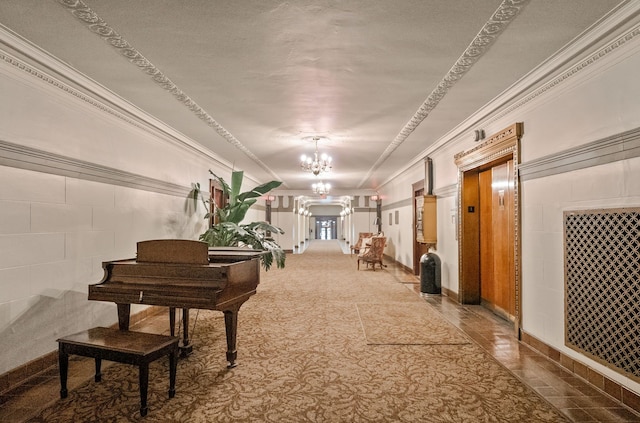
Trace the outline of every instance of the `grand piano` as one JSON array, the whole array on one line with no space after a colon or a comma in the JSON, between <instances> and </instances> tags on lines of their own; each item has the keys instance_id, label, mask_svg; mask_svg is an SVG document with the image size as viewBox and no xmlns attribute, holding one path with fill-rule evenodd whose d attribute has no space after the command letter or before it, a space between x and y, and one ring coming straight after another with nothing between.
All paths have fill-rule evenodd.
<instances>
[{"instance_id":1,"label":"grand piano","mask_svg":"<svg viewBox=\"0 0 640 423\"><path fill-rule=\"evenodd\" d=\"M242 304L254 294L259 283L261 251L238 248L209 248L207 243L192 240L164 239L137 242L137 258L103 262L104 276L100 282L89 286L88 300L113 302L117 303L119 330L129 330L130 304L138 304L164 306L169 307L171 336L175 335L175 309L180 308L183 312L183 336L180 355L188 355L193 350L189 338L189 308L217 310L224 312L227 347L226 356L229 368L236 366L237 351L236 346L238 312Z\"/></svg>"}]
</instances>

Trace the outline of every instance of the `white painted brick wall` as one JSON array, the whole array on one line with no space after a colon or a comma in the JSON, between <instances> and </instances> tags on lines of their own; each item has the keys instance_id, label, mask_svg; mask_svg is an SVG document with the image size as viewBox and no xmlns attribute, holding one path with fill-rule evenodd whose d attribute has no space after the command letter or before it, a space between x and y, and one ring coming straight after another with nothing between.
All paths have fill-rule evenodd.
<instances>
[{"instance_id":1,"label":"white painted brick wall","mask_svg":"<svg viewBox=\"0 0 640 423\"><path fill-rule=\"evenodd\" d=\"M99 282L103 276L102 261L135 257L136 243L141 240L173 237L196 239L204 222L200 214L189 217L184 212L184 199L161 194L77 179L0 166L0 348L3 352L0 359L0 375L28 361L55 350L57 337L92 326L112 324L117 320L115 304L87 301L88 285Z\"/></svg>"}]
</instances>

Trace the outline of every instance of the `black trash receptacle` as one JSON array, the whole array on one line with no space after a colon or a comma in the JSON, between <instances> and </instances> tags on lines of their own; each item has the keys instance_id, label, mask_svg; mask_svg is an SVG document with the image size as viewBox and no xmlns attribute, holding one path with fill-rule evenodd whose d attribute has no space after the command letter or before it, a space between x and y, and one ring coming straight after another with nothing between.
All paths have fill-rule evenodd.
<instances>
[{"instance_id":1,"label":"black trash receptacle","mask_svg":"<svg viewBox=\"0 0 640 423\"><path fill-rule=\"evenodd\" d=\"M428 294L441 294L441 262L439 257L433 253L425 253L420 260L420 271L421 293Z\"/></svg>"}]
</instances>

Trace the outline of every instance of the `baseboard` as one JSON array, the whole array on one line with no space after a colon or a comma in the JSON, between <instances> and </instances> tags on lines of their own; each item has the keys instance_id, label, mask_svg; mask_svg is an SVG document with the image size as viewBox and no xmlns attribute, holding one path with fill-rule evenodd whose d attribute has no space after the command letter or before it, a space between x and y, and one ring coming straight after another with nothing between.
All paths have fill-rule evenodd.
<instances>
[{"instance_id":1,"label":"baseboard","mask_svg":"<svg viewBox=\"0 0 640 423\"><path fill-rule=\"evenodd\" d=\"M459 304L458 297L458 293L454 291L447 289L449 288L442 287L441 289L441 293L442 295L447 297L454 302Z\"/></svg>"},{"instance_id":2,"label":"baseboard","mask_svg":"<svg viewBox=\"0 0 640 423\"><path fill-rule=\"evenodd\" d=\"M397 266L401 268L405 271L411 274L413 274L413 268L411 268L396 260L392 257L385 254L383 254L383 258L385 261L389 261L393 262L395 266Z\"/></svg>"},{"instance_id":3,"label":"baseboard","mask_svg":"<svg viewBox=\"0 0 640 423\"><path fill-rule=\"evenodd\" d=\"M592 368L568 356L531 335L521 330L520 333L521 341L533 349L555 362L575 375L583 379L593 387L605 393L626 406L639 413L640 413L640 395L636 394L625 387L603 375Z\"/></svg>"},{"instance_id":4,"label":"baseboard","mask_svg":"<svg viewBox=\"0 0 640 423\"><path fill-rule=\"evenodd\" d=\"M400 262L396 260L392 257L384 254L384 260L388 262L392 262L396 266L401 268L408 273L413 274L413 268L407 266ZM454 291L450 290L445 287L441 287L441 295L447 297L451 300L459 304L458 297L458 293ZM419 282L419 275L417 275Z\"/></svg>"},{"instance_id":5,"label":"baseboard","mask_svg":"<svg viewBox=\"0 0 640 423\"><path fill-rule=\"evenodd\" d=\"M53 366L57 366L58 362L58 351L56 350L39 357L5 373L0 376L0 395L4 395L22 385L30 379L45 371ZM132 326L141 321L151 316L161 313L167 313L167 307L152 306L141 311L131 315L130 320L130 325ZM117 323L110 326L117 329Z\"/></svg>"}]
</instances>

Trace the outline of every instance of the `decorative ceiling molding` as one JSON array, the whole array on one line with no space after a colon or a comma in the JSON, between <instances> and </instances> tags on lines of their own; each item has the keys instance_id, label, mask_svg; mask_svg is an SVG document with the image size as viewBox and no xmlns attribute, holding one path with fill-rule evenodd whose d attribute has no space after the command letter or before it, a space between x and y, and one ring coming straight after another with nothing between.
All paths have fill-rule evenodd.
<instances>
[{"instance_id":1,"label":"decorative ceiling molding","mask_svg":"<svg viewBox=\"0 0 640 423\"><path fill-rule=\"evenodd\" d=\"M168 139L199 155L205 155L222 166L232 169L232 164L223 160L197 144L187 139L181 134L168 127L146 114L142 115L138 110L134 111L129 110L115 99L109 97L109 93L101 92L83 81L83 77L79 75L73 75L73 81L84 89L107 101L99 100L35 67L5 52L0 50L0 61L9 65L21 75L33 78L83 102L87 105L95 108L130 125L157 137ZM72 71L71 67L62 70L56 67L53 72L59 73L63 70L67 77ZM8 35L0 27L0 38ZM44 61L50 61L51 57L47 56ZM121 113L120 109L123 109L129 113ZM51 63L44 66L51 68ZM112 108L107 103L117 106ZM20 53L26 53L22 49ZM59 62L54 64L58 66Z\"/></svg>"},{"instance_id":2,"label":"decorative ceiling molding","mask_svg":"<svg viewBox=\"0 0 640 423\"><path fill-rule=\"evenodd\" d=\"M169 92L172 96L186 107L228 142L238 149L255 162L264 170L277 180L281 180L269 167L256 156L191 98L136 49L131 45L81 0L58 0L58 3L65 7L74 17L86 25L89 30L104 40L129 61L150 77L157 84L163 89Z\"/></svg>"},{"instance_id":3,"label":"decorative ceiling molding","mask_svg":"<svg viewBox=\"0 0 640 423\"><path fill-rule=\"evenodd\" d=\"M34 79L82 102L86 105L120 120L126 124L135 127L156 137L164 139L200 156L204 155L219 165L228 169L233 169L233 164L220 157L191 140L181 133L137 108L132 108L130 104L110 91L63 63L53 56L20 38L0 24L0 42L6 43L10 48L29 60L38 64L36 67L0 49L0 61L10 66L13 76L26 81L26 78ZM61 79L51 76L57 74Z\"/></svg>"},{"instance_id":4,"label":"decorative ceiling molding","mask_svg":"<svg viewBox=\"0 0 640 423\"><path fill-rule=\"evenodd\" d=\"M515 110L530 102L536 98L546 93L557 86L563 83L599 62L611 53L632 42L640 35L640 26L636 26L630 30L602 48L591 54L585 59L570 68L557 77L548 82L539 88L532 92L498 114L492 117L491 121L495 121L511 113Z\"/></svg>"},{"instance_id":5,"label":"decorative ceiling molding","mask_svg":"<svg viewBox=\"0 0 640 423\"><path fill-rule=\"evenodd\" d=\"M524 96L518 97L529 90L547 76L551 74L584 49L607 36L613 28L617 27L621 24L620 20L626 20L630 14L635 15L640 12L638 4L625 4L634 11L622 10L622 5L617 11L620 15L613 14L613 20L597 31L597 37L591 37L587 40L582 39L569 49L565 49L548 63L531 73L529 77L520 81L509 90L494 100L466 121L464 125L460 125L427 148L411 162L393 174L379 186L383 186L420 162L426 157L433 154L449 144L451 140L461 136L475 126L482 126L505 117L534 100L567 82L599 63L613 53L619 52L634 45L634 41L638 41L640 33L640 25L636 25L585 58L561 73L554 78ZM500 109L499 114L491 114Z\"/></svg>"},{"instance_id":6,"label":"decorative ceiling molding","mask_svg":"<svg viewBox=\"0 0 640 423\"><path fill-rule=\"evenodd\" d=\"M374 164L361 182L360 186L370 179L371 174L398 148L440 102L448 92L488 50L498 37L517 16L530 0L504 0L448 72L433 91L429 95L414 115L406 124Z\"/></svg>"}]
</instances>

